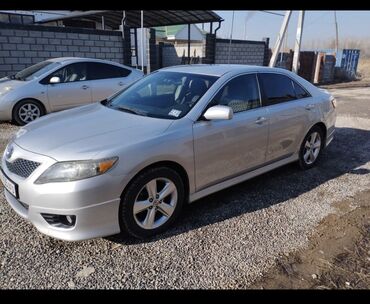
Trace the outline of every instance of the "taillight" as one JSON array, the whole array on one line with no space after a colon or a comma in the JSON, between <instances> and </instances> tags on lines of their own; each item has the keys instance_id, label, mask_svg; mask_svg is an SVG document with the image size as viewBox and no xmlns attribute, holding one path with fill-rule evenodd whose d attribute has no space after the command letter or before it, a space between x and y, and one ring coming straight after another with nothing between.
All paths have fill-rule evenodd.
<instances>
[{"instance_id":1,"label":"taillight","mask_svg":"<svg viewBox=\"0 0 370 304\"><path fill-rule=\"evenodd\" d=\"M337 102L335 98L334 97L331 101L332 104L335 109L337 106Z\"/></svg>"}]
</instances>

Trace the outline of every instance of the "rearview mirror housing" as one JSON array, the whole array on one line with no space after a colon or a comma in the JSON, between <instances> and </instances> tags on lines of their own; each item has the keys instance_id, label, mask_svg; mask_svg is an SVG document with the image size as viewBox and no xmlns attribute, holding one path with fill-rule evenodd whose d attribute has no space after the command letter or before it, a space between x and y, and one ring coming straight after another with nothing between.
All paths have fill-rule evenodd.
<instances>
[{"instance_id":1,"label":"rearview mirror housing","mask_svg":"<svg viewBox=\"0 0 370 304\"><path fill-rule=\"evenodd\" d=\"M229 120L233 118L233 111L231 107L220 105L215 105L217 106L213 106L206 111L203 116L205 119L210 120Z\"/></svg>"},{"instance_id":2,"label":"rearview mirror housing","mask_svg":"<svg viewBox=\"0 0 370 304\"><path fill-rule=\"evenodd\" d=\"M55 76L53 77L49 80L50 85L51 84L56 84L61 82L61 81L60 77Z\"/></svg>"}]
</instances>

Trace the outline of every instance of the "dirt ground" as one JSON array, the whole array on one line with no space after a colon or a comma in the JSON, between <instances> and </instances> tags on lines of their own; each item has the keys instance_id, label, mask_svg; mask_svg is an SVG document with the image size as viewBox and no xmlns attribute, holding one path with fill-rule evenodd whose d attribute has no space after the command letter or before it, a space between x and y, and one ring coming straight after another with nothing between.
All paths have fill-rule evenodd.
<instances>
[{"instance_id":1,"label":"dirt ground","mask_svg":"<svg viewBox=\"0 0 370 304\"><path fill-rule=\"evenodd\" d=\"M322 220L309 240L309 245L305 248L281 257L276 260L276 266L270 269L261 280L256 281L247 288L254 289L370 289L370 190L361 192L349 198L335 203L336 213L331 214ZM347 120L361 128L366 128L370 117L370 90L368 86L360 88L355 87L341 88L333 85L326 88L336 96L339 107L338 112L343 122Z\"/></svg>"},{"instance_id":2,"label":"dirt ground","mask_svg":"<svg viewBox=\"0 0 370 304\"><path fill-rule=\"evenodd\" d=\"M309 246L305 249L277 259L275 267L265 274L263 279L253 284L249 288L256 289L260 288L269 289L368 289L370 285L370 207L370 190L358 194L349 199L334 204L338 212L327 217L320 223L310 240ZM352 205L354 201L358 207L354 210Z\"/></svg>"}]
</instances>

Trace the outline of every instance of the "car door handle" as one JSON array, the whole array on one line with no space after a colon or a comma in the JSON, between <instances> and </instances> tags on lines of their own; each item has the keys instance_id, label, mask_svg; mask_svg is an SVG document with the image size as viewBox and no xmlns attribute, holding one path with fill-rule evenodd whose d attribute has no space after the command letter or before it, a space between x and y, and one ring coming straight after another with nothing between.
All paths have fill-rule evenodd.
<instances>
[{"instance_id":1,"label":"car door handle","mask_svg":"<svg viewBox=\"0 0 370 304\"><path fill-rule=\"evenodd\" d=\"M305 106L306 111L307 110L311 110L315 108L315 105L313 104L309 104Z\"/></svg>"},{"instance_id":2,"label":"car door handle","mask_svg":"<svg viewBox=\"0 0 370 304\"><path fill-rule=\"evenodd\" d=\"M260 117L254 122L257 124L261 124L267 120L267 118L265 117Z\"/></svg>"},{"instance_id":3,"label":"car door handle","mask_svg":"<svg viewBox=\"0 0 370 304\"><path fill-rule=\"evenodd\" d=\"M85 90L89 88L89 86L85 85L84 84L81 88Z\"/></svg>"},{"instance_id":4,"label":"car door handle","mask_svg":"<svg viewBox=\"0 0 370 304\"><path fill-rule=\"evenodd\" d=\"M125 84L123 82L119 82L118 84L119 86L123 86Z\"/></svg>"}]
</instances>

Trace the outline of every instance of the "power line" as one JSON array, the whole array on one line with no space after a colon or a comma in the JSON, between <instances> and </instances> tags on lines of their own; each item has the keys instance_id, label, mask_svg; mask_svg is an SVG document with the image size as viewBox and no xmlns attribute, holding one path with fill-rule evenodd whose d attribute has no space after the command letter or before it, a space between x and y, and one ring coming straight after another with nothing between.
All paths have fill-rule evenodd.
<instances>
[{"instance_id":1,"label":"power line","mask_svg":"<svg viewBox=\"0 0 370 304\"><path fill-rule=\"evenodd\" d=\"M262 12L275 15L282 16L284 17L286 15L282 14L273 12L262 10L260 11Z\"/></svg>"}]
</instances>

